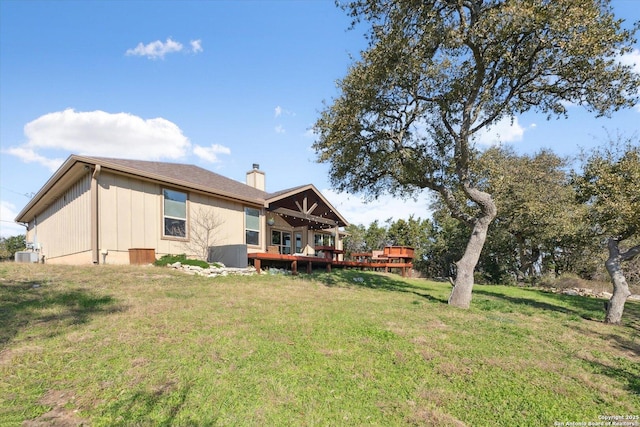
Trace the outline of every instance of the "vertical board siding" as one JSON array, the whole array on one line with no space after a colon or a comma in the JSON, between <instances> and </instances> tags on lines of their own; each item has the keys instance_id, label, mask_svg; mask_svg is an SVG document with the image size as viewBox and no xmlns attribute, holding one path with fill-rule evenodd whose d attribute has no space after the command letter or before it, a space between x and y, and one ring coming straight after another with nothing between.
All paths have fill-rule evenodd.
<instances>
[{"instance_id":1,"label":"vertical board siding","mask_svg":"<svg viewBox=\"0 0 640 427\"><path fill-rule=\"evenodd\" d=\"M31 237L36 241L41 244L43 253L48 259L91 250L90 186L91 182L91 174L86 174L68 189L41 213L37 218L37 225Z\"/></svg>"},{"instance_id":2,"label":"vertical board siding","mask_svg":"<svg viewBox=\"0 0 640 427\"><path fill-rule=\"evenodd\" d=\"M190 227L194 226L193 221L200 212L213 212L219 225L215 230L214 244L219 245L240 244L244 243L244 206L243 204L205 196L200 194L193 194L190 199L189 215L191 220Z\"/></svg>"},{"instance_id":3,"label":"vertical board siding","mask_svg":"<svg viewBox=\"0 0 640 427\"><path fill-rule=\"evenodd\" d=\"M103 171L99 181L99 231L99 248L124 253L133 248L154 248L157 257L167 254L191 253L189 243L181 240L162 238L162 215L162 189L171 187L152 182L144 181ZM213 211L220 220L221 225L215 229L215 245L244 244L244 204L188 191L188 227L192 226L194 215L201 211ZM261 240L265 239L261 234Z\"/></svg>"},{"instance_id":4,"label":"vertical board siding","mask_svg":"<svg viewBox=\"0 0 640 427\"><path fill-rule=\"evenodd\" d=\"M132 248L158 248L161 230L160 189L159 185L119 175L108 173L103 173L100 178L100 194L99 198L100 222L100 247L108 250L126 252Z\"/></svg>"},{"instance_id":5,"label":"vertical board siding","mask_svg":"<svg viewBox=\"0 0 640 427\"><path fill-rule=\"evenodd\" d=\"M117 250L118 246L118 240L116 231L117 219L117 209L115 183L115 176L103 171L100 176L98 184L98 207L99 212L98 235L99 245L102 249L113 250Z\"/></svg>"}]
</instances>

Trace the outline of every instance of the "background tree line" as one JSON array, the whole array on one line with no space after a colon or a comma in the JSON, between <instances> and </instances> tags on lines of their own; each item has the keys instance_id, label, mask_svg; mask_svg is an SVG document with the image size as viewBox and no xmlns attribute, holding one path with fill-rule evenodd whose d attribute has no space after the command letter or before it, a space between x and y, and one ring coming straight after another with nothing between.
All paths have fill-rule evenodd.
<instances>
[{"instance_id":1,"label":"background tree line","mask_svg":"<svg viewBox=\"0 0 640 427\"><path fill-rule=\"evenodd\" d=\"M518 155L512 147L493 147L477 154L477 165L473 175L478 187L494 195L498 210L476 269L476 281L501 284L523 282L535 284L543 278L556 277L568 273L587 280L610 281L605 265L609 240L613 236L627 248L633 248L640 244L640 152L637 142L629 139L582 155L577 168L572 169L569 160L546 150L530 155ZM466 224L455 219L444 202L435 198L431 206L432 218L389 219L383 225L376 221L368 225L352 225L347 228L349 235L345 239L346 253L376 250L386 245L407 245L416 248L415 269L430 278L447 278L456 276L456 261L462 257L470 230ZM631 285L640 285L640 258L636 257L625 264L625 277Z\"/></svg>"},{"instance_id":2,"label":"background tree line","mask_svg":"<svg viewBox=\"0 0 640 427\"><path fill-rule=\"evenodd\" d=\"M4 237L0 237L0 261L13 260L16 252L24 250L26 248L25 235L16 235L18 236Z\"/></svg>"}]
</instances>

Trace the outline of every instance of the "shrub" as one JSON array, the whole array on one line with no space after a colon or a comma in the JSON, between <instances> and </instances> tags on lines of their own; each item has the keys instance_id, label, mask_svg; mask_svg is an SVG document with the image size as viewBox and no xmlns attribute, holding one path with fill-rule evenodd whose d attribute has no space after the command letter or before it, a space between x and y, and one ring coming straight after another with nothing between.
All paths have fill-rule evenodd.
<instances>
[{"instance_id":1,"label":"shrub","mask_svg":"<svg viewBox=\"0 0 640 427\"><path fill-rule=\"evenodd\" d=\"M199 260L188 259L185 254L176 255L172 255L168 254L163 256L159 259L154 262L154 265L159 266L165 266L179 262L184 265L189 265L198 266L204 268L209 268L210 266L207 262Z\"/></svg>"}]
</instances>

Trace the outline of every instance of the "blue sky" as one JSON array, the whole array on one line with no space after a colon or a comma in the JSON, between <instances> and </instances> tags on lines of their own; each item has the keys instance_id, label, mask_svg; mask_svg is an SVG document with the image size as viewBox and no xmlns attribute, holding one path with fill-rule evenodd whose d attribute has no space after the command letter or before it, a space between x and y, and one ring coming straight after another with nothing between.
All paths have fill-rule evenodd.
<instances>
[{"instance_id":1,"label":"blue sky","mask_svg":"<svg viewBox=\"0 0 640 427\"><path fill-rule=\"evenodd\" d=\"M4 237L24 232L24 227L13 223L15 216L70 154L81 154L191 163L241 181L253 163L259 163L267 178L268 192L313 182L351 223L369 224L373 219L428 217L427 198L405 202L389 197L368 204L355 195L338 194L328 186L328 166L316 163L310 130L325 102L338 95L334 82L344 76L350 63L366 46L362 30L348 30L350 19L331 0L181 1L34 1L0 0L0 235ZM563 155L576 154L579 148L603 144L607 131L631 134L639 129L640 108L617 112L612 119L599 119L573 106L567 119L547 121L545 117L529 113L498 125L481 142L489 144L498 138L526 154L548 147ZM629 22L640 20L640 0L612 0L615 13ZM624 59L640 67L640 50Z\"/></svg>"}]
</instances>

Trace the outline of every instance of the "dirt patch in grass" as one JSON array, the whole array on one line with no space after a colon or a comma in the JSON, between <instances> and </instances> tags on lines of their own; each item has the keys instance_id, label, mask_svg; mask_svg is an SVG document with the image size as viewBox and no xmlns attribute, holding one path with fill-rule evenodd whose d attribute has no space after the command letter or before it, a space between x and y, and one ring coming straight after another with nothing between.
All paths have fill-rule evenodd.
<instances>
[{"instance_id":1,"label":"dirt patch in grass","mask_svg":"<svg viewBox=\"0 0 640 427\"><path fill-rule=\"evenodd\" d=\"M421 426L439 426L462 427L466 427L467 425L461 421L450 415L439 411L437 409L423 408L416 409L413 415L407 417L406 421L408 425Z\"/></svg>"},{"instance_id":2,"label":"dirt patch in grass","mask_svg":"<svg viewBox=\"0 0 640 427\"><path fill-rule=\"evenodd\" d=\"M468 364L463 361L450 361L442 363L436 367L436 372L443 377L449 379L460 377L468 377L473 374L473 370Z\"/></svg>"},{"instance_id":3,"label":"dirt patch in grass","mask_svg":"<svg viewBox=\"0 0 640 427\"><path fill-rule=\"evenodd\" d=\"M23 346L12 348L7 348L1 351L0 352L0 366L5 365L9 365L15 357L19 357L26 354L34 354L39 353L44 349L40 346L34 345L23 345Z\"/></svg>"},{"instance_id":4,"label":"dirt patch in grass","mask_svg":"<svg viewBox=\"0 0 640 427\"><path fill-rule=\"evenodd\" d=\"M38 402L41 405L53 408L52 409L38 417L32 420L27 420L22 423L22 427L71 427L89 425L88 421L78 416L74 409L69 409L69 406L74 406L75 397L74 394L68 391L54 390L48 390Z\"/></svg>"}]
</instances>

